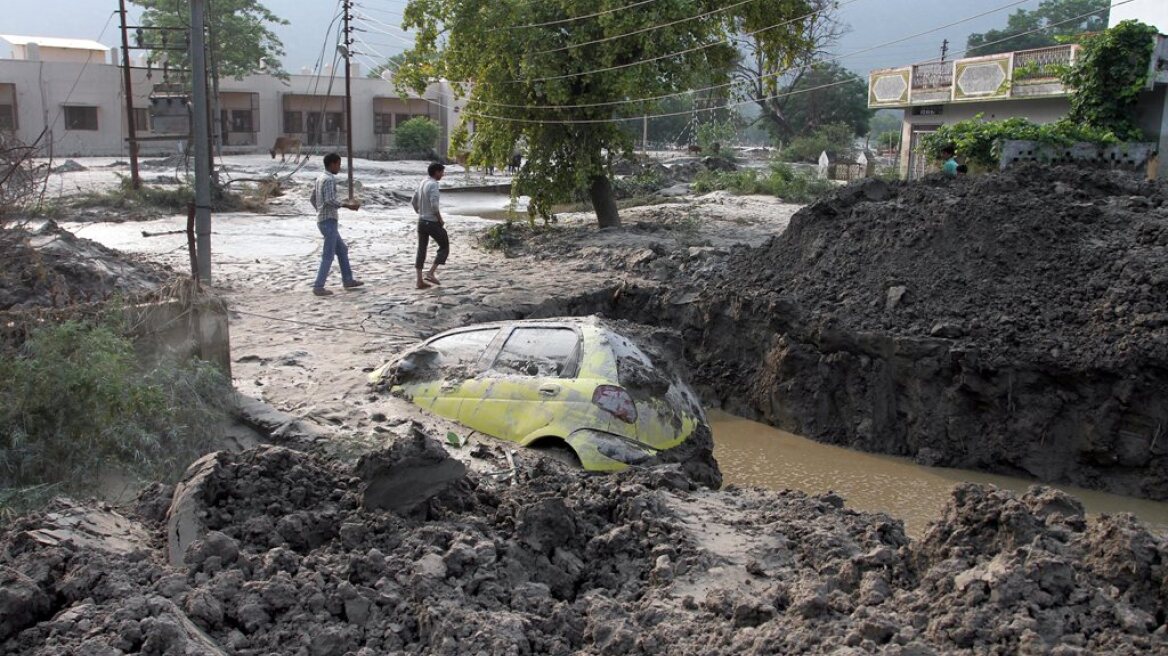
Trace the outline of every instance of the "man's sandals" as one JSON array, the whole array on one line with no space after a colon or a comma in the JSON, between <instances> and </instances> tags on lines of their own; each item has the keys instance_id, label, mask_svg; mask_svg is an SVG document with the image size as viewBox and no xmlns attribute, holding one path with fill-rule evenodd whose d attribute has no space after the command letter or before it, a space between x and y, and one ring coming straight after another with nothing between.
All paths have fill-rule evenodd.
<instances>
[{"instance_id":1,"label":"man's sandals","mask_svg":"<svg viewBox=\"0 0 1168 656\"><path fill-rule=\"evenodd\" d=\"M423 281L431 283L434 285L441 285L440 281L437 278L433 273L427 273L423 275Z\"/></svg>"}]
</instances>

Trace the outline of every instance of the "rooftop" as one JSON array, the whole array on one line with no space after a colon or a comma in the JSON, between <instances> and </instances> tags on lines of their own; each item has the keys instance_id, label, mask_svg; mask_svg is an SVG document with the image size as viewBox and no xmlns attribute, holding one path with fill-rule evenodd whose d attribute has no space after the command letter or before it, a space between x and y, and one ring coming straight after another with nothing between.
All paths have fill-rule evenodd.
<instances>
[{"instance_id":1,"label":"rooftop","mask_svg":"<svg viewBox=\"0 0 1168 656\"><path fill-rule=\"evenodd\" d=\"M27 36L0 34L0 38L16 46L25 46L29 44L36 44L41 47L52 48L86 50L96 50L108 52L110 48L96 41L87 39L73 39L37 36Z\"/></svg>"}]
</instances>

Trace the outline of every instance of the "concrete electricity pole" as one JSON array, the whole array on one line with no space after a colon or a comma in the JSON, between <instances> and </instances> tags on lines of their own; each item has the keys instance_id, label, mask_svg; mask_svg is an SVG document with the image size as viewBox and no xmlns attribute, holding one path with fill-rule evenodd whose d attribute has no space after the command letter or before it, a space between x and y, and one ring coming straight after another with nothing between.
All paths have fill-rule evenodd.
<instances>
[{"instance_id":1,"label":"concrete electricity pole","mask_svg":"<svg viewBox=\"0 0 1168 656\"><path fill-rule=\"evenodd\" d=\"M351 68L352 43L351 12L352 4L351 0L343 0L343 51L345 63L345 116L348 198L349 202L353 202L354 196L353 147L352 124Z\"/></svg>"},{"instance_id":2,"label":"concrete electricity pole","mask_svg":"<svg viewBox=\"0 0 1168 656\"><path fill-rule=\"evenodd\" d=\"M204 16L205 0L191 0L190 43L190 58L192 66L192 113L194 126L195 172L196 245L199 278L204 282L211 282L211 217L209 125L204 31Z\"/></svg>"},{"instance_id":3,"label":"concrete electricity pole","mask_svg":"<svg viewBox=\"0 0 1168 656\"><path fill-rule=\"evenodd\" d=\"M130 62L130 52L128 34L128 24L125 0L119 0L119 11L121 19L122 55L126 109L127 131L131 173L132 189L139 189L141 185L138 162L138 147L133 103L132 80Z\"/></svg>"}]
</instances>

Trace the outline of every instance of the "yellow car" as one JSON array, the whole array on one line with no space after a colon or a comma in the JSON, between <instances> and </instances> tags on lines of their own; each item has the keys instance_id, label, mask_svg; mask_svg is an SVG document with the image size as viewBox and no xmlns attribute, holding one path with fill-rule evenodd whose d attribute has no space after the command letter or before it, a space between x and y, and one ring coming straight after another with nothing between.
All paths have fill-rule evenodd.
<instances>
[{"instance_id":1,"label":"yellow car","mask_svg":"<svg viewBox=\"0 0 1168 656\"><path fill-rule=\"evenodd\" d=\"M695 394L678 377L659 368L634 342L594 317L545 320L529 320L475 325L445 332L429 339L371 373L371 384L385 387L425 409L488 435L525 446L567 444L587 471L619 471L684 442L706 420Z\"/></svg>"}]
</instances>

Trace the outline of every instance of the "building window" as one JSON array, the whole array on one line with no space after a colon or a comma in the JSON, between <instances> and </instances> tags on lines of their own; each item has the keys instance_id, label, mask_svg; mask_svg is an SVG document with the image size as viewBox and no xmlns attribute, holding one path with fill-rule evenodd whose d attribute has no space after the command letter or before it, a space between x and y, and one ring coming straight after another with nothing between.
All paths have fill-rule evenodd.
<instances>
[{"instance_id":1,"label":"building window","mask_svg":"<svg viewBox=\"0 0 1168 656\"><path fill-rule=\"evenodd\" d=\"M344 114L341 112L327 112L325 119L325 133L333 133L344 132L345 124Z\"/></svg>"},{"instance_id":2,"label":"building window","mask_svg":"<svg viewBox=\"0 0 1168 656\"><path fill-rule=\"evenodd\" d=\"M304 133L303 120L303 113L296 111L285 111L283 119L284 123L284 132L288 134Z\"/></svg>"},{"instance_id":3,"label":"building window","mask_svg":"<svg viewBox=\"0 0 1168 656\"><path fill-rule=\"evenodd\" d=\"M231 110L231 117L230 132L254 132L253 125L253 114L251 110Z\"/></svg>"},{"instance_id":4,"label":"building window","mask_svg":"<svg viewBox=\"0 0 1168 656\"><path fill-rule=\"evenodd\" d=\"M10 104L0 104L0 130L14 131L16 128L16 120L15 107Z\"/></svg>"},{"instance_id":5,"label":"building window","mask_svg":"<svg viewBox=\"0 0 1168 656\"><path fill-rule=\"evenodd\" d=\"M94 131L98 130L98 108L90 106L64 106L65 126L66 130L77 130Z\"/></svg>"},{"instance_id":6,"label":"building window","mask_svg":"<svg viewBox=\"0 0 1168 656\"><path fill-rule=\"evenodd\" d=\"M393 115L386 113L376 113L374 117L374 133L379 135L384 134L391 134L393 131L393 127L392 123Z\"/></svg>"},{"instance_id":7,"label":"building window","mask_svg":"<svg viewBox=\"0 0 1168 656\"><path fill-rule=\"evenodd\" d=\"M135 131L147 132L151 131L150 120L150 113L148 109L144 108L134 108L134 117Z\"/></svg>"}]
</instances>

